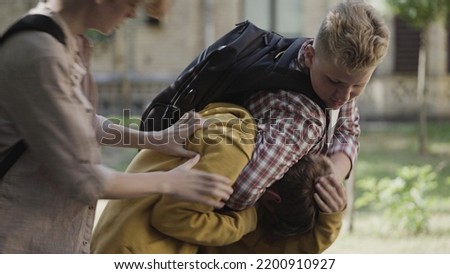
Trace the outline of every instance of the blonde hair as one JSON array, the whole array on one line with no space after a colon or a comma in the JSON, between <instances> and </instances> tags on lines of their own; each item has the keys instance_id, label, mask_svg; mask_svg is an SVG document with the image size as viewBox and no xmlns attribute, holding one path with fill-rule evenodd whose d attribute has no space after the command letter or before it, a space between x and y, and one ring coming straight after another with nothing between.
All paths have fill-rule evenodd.
<instances>
[{"instance_id":1,"label":"blonde hair","mask_svg":"<svg viewBox=\"0 0 450 274\"><path fill-rule=\"evenodd\" d=\"M390 32L383 20L372 6L364 1L347 1L337 5L333 10L331 10L323 21L317 34L314 44L315 50L321 53L327 58L331 58L351 72L363 70L377 66L383 59L387 52L390 36Z\"/></svg>"}]
</instances>

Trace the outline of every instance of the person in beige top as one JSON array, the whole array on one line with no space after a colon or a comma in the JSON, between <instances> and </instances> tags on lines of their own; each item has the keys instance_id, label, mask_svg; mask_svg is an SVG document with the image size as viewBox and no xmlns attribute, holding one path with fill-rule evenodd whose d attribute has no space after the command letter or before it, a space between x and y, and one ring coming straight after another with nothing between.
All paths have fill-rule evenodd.
<instances>
[{"instance_id":1,"label":"person in beige top","mask_svg":"<svg viewBox=\"0 0 450 274\"><path fill-rule=\"evenodd\" d=\"M24 140L27 146L25 152L0 181L0 253L89 253L91 237L97 200L142 197L152 193L172 194L179 198L220 208L232 191L230 180L223 176L191 169L200 158L195 152L185 150L182 145L193 132L202 127L200 116L192 113L175 126L160 132L141 132L121 127L95 114L96 91L89 69L89 44L82 34L88 29L94 29L108 35L125 20L134 17L140 0L43 0L29 13L46 15L55 21L63 31L66 41L65 46L47 33L35 31L20 32L6 40L0 48L0 161L8 149L19 140ZM120 173L101 165L99 144L139 148L151 148L167 154L193 158L180 167L167 171L130 174Z\"/></svg>"}]
</instances>

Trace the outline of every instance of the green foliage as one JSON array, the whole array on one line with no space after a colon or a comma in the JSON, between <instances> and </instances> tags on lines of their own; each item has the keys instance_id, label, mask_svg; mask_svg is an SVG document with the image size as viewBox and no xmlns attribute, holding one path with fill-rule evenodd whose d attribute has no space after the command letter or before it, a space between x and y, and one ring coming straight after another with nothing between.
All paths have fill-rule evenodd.
<instances>
[{"instance_id":1,"label":"green foliage","mask_svg":"<svg viewBox=\"0 0 450 274\"><path fill-rule=\"evenodd\" d=\"M392 234L392 231L416 235L428 231L428 221L430 214L430 204L432 200L428 194L437 187L437 174L429 164L421 167L415 166L406 166L399 169L397 173L397 177L393 179L389 178L383 178L379 180L372 177L362 179L357 182L357 186L360 190L362 194L355 202L355 208L360 209L368 208L375 210L383 211L383 216L386 221L381 229Z\"/></svg>"},{"instance_id":2,"label":"green foliage","mask_svg":"<svg viewBox=\"0 0 450 274\"><path fill-rule=\"evenodd\" d=\"M429 23L433 22L441 18L444 19L448 19L450 3L450 0L387 0L388 5L390 6L394 13L400 16L404 20L412 26L422 31Z\"/></svg>"},{"instance_id":3,"label":"green foliage","mask_svg":"<svg viewBox=\"0 0 450 274\"><path fill-rule=\"evenodd\" d=\"M87 30L85 34L94 44L104 45L108 45L109 44L113 41L114 37L114 33L110 35L105 35L95 30Z\"/></svg>"}]
</instances>

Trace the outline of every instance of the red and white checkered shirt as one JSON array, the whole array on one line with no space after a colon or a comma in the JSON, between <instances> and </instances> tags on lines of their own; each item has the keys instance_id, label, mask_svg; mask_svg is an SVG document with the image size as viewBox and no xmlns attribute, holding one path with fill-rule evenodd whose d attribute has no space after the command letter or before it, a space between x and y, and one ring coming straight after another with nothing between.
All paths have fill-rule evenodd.
<instances>
[{"instance_id":1,"label":"red and white checkered shirt","mask_svg":"<svg viewBox=\"0 0 450 274\"><path fill-rule=\"evenodd\" d=\"M359 116L355 100L349 101L336 113L336 117L329 119L335 121L335 125L330 132L326 125L327 118L325 112L313 101L301 93L280 90L278 91L261 91L252 96L248 102L247 108L258 121L258 131L255 150L250 161L238 178L234 185L234 191L231 197L227 202L227 207L237 210L241 210L252 206L271 184L282 178L289 168L297 162L306 154L322 154L331 155L342 151L350 158L353 163L359 150L358 138L360 133ZM302 67L297 64L296 68Z\"/></svg>"}]
</instances>

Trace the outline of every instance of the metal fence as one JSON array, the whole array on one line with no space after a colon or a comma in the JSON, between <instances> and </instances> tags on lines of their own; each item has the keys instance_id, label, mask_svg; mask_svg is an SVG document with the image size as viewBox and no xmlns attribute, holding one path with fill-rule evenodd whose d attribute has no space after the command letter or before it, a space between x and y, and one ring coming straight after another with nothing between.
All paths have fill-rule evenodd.
<instances>
[{"instance_id":1,"label":"metal fence","mask_svg":"<svg viewBox=\"0 0 450 274\"><path fill-rule=\"evenodd\" d=\"M418 108L416 92L416 82L414 77L396 76L391 77L374 77L364 92L358 99L358 105L362 120L367 120L383 121L386 120L416 120L418 113ZM96 80L99 91L99 113L106 116L121 116L126 109L133 116L140 116L146 107L156 95L170 84L174 79L169 77L163 78L148 78L111 76L109 77L97 77ZM428 80L427 99L428 115L430 119L450 119L450 77L442 77Z\"/></svg>"},{"instance_id":2,"label":"metal fence","mask_svg":"<svg viewBox=\"0 0 450 274\"><path fill-rule=\"evenodd\" d=\"M377 77L372 80L364 92L358 99L358 104L362 119L371 120L414 120L418 117L419 107L417 99L417 91L416 78L412 76L391 76L389 77ZM428 117L435 120L450 119L450 77L428 77L426 93L426 104Z\"/></svg>"},{"instance_id":3,"label":"metal fence","mask_svg":"<svg viewBox=\"0 0 450 274\"><path fill-rule=\"evenodd\" d=\"M108 77L96 77L96 81L98 88L99 94L98 113L107 116L122 116L125 110L132 116L140 116L146 107L156 95L170 84L174 79L168 77L166 78L145 78L131 77L112 76Z\"/></svg>"}]
</instances>

